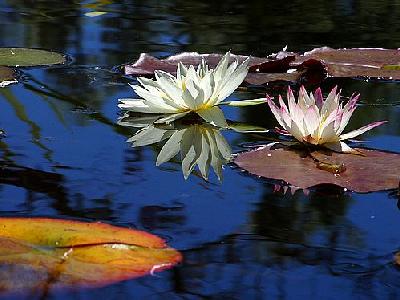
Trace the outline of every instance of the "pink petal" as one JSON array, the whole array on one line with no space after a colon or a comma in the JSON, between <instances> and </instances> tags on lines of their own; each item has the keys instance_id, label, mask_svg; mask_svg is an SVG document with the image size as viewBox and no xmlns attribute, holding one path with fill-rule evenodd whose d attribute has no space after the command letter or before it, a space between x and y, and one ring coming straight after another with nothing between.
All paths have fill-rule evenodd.
<instances>
[{"instance_id":1,"label":"pink petal","mask_svg":"<svg viewBox=\"0 0 400 300\"><path fill-rule=\"evenodd\" d=\"M314 132L318 129L319 125L319 114L318 110L316 106L310 106L307 110L304 117L304 120L309 134L313 135Z\"/></svg>"},{"instance_id":2,"label":"pink petal","mask_svg":"<svg viewBox=\"0 0 400 300\"><path fill-rule=\"evenodd\" d=\"M291 134L286 130L276 127L275 127L274 131L277 133L282 135L291 136Z\"/></svg>"},{"instance_id":3,"label":"pink petal","mask_svg":"<svg viewBox=\"0 0 400 300\"><path fill-rule=\"evenodd\" d=\"M267 98L267 102L271 110L271 111L280 125L286 129L287 126L286 125L284 121L283 116L281 111L276 104L272 100L268 99Z\"/></svg>"},{"instance_id":4,"label":"pink petal","mask_svg":"<svg viewBox=\"0 0 400 300\"><path fill-rule=\"evenodd\" d=\"M348 104L343 108L345 109L347 108L349 110L355 107L358 100L360 96L360 94L358 94L354 96L354 93L350 98Z\"/></svg>"},{"instance_id":5,"label":"pink petal","mask_svg":"<svg viewBox=\"0 0 400 300\"><path fill-rule=\"evenodd\" d=\"M307 107L311 105L314 105L315 101L314 99L310 99L309 94L308 96L306 89L305 90L304 86L301 86L299 91L298 104L299 105L303 108Z\"/></svg>"},{"instance_id":6,"label":"pink petal","mask_svg":"<svg viewBox=\"0 0 400 300\"><path fill-rule=\"evenodd\" d=\"M341 134L347 125L352 115L356 108L356 107L351 108L353 109L346 111L348 110L343 110L343 115L341 119L341 122L338 129L337 130L337 134Z\"/></svg>"},{"instance_id":7,"label":"pink petal","mask_svg":"<svg viewBox=\"0 0 400 300\"><path fill-rule=\"evenodd\" d=\"M286 105L281 96L280 94L279 97L279 103L281 107L281 109L282 109L287 113L288 113L288 109Z\"/></svg>"},{"instance_id":8,"label":"pink petal","mask_svg":"<svg viewBox=\"0 0 400 300\"><path fill-rule=\"evenodd\" d=\"M319 87L316 91L315 89L314 97L316 101L316 105L320 110L323 104L323 97L322 92L320 88Z\"/></svg>"},{"instance_id":9,"label":"pink petal","mask_svg":"<svg viewBox=\"0 0 400 300\"><path fill-rule=\"evenodd\" d=\"M345 140L348 139L353 138L366 132L370 130L387 122L388 121L377 121L379 122L374 122L364 126L358 129L342 135L340 137L341 140Z\"/></svg>"},{"instance_id":10,"label":"pink petal","mask_svg":"<svg viewBox=\"0 0 400 300\"><path fill-rule=\"evenodd\" d=\"M289 85L287 92L287 97L289 109L290 113L292 114L294 110L297 105L296 104L295 98L291 89Z\"/></svg>"}]
</instances>

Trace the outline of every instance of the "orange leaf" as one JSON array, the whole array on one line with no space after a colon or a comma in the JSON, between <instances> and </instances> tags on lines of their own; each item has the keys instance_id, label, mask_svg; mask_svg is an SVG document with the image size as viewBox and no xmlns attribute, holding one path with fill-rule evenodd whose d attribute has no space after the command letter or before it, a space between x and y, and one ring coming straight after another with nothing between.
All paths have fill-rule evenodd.
<instances>
[{"instance_id":1,"label":"orange leaf","mask_svg":"<svg viewBox=\"0 0 400 300\"><path fill-rule=\"evenodd\" d=\"M167 248L164 241L158 237L145 232L99 223L91 223L45 218L0 218L0 287L3 292L14 292L20 289L34 289L45 294L50 288L59 287L73 287L77 286L96 287L145 275L157 271L169 268L181 261L181 253L171 248Z\"/></svg>"}]
</instances>

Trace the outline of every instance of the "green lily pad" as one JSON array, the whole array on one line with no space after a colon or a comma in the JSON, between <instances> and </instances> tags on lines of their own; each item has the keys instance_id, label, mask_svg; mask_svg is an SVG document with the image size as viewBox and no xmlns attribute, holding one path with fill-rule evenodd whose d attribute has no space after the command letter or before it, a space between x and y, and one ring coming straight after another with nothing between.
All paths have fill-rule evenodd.
<instances>
[{"instance_id":1,"label":"green lily pad","mask_svg":"<svg viewBox=\"0 0 400 300\"><path fill-rule=\"evenodd\" d=\"M3 66L22 67L45 66L49 65L62 64L66 62L66 58L65 55L55 52L38 49L24 48L0 48L0 65Z\"/></svg>"}]
</instances>

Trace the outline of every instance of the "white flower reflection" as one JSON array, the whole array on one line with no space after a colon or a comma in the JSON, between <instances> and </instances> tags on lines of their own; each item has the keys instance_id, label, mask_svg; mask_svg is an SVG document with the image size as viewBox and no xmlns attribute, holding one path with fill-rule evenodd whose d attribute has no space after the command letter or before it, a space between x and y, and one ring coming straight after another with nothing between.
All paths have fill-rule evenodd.
<instances>
[{"instance_id":1,"label":"white flower reflection","mask_svg":"<svg viewBox=\"0 0 400 300\"><path fill-rule=\"evenodd\" d=\"M220 181L222 179L222 173L223 165L229 162L232 152L228 143L221 133L222 128L206 123L197 122L187 125L180 123L172 123L168 125L159 125L152 123L158 117L136 118L125 116L119 120L119 125L141 128L137 133L127 140L134 147L144 146L165 141L165 143L158 154L156 164L158 166L172 159L179 153L180 153L184 178L187 179L196 166L204 179L208 181L210 166Z\"/></svg>"}]
</instances>

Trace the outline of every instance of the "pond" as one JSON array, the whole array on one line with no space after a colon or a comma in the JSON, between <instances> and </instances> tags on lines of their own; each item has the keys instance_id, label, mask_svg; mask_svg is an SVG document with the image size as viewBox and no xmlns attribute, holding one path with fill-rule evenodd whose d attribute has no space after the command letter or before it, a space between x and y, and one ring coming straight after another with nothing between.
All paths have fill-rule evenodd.
<instances>
[{"instance_id":1,"label":"pond","mask_svg":"<svg viewBox=\"0 0 400 300\"><path fill-rule=\"evenodd\" d=\"M207 3L203 1L59 1L18 1L0 1L0 47L26 47L53 50L68 54L69 61L66 65L38 68L21 68L20 83L0 89L0 127L6 134L0 141L2 172L0 176L0 216L26 217L39 216L101 222L148 231L161 237L183 254L183 262L170 270L97 288L53 289L26 294L10 295L0 293L0 298L47 299L122 299L126 298L153 299L300 299L396 299L400 297L400 272L393 259L400 248L400 238L396 231L400 226L400 214L397 191L357 193L338 188L319 186L306 191L290 189L277 191L276 182L251 175L230 164L223 166L221 181L211 170L208 182L197 170L185 179L179 157L156 167L156 158L163 143L134 147L127 141L138 129L120 124L123 113L117 106L119 98L134 97L128 83L137 83L134 77L125 76L119 71L122 64L135 61L143 51L159 58L186 51L205 53L231 53L264 57L287 46L290 51L301 52L324 46L337 48L368 47L398 48L400 40L400 8L392 1L286 1L227 1ZM354 129L374 120L389 120L386 124L367 133L363 138L369 148L400 152L399 89L396 81L327 78L321 85L326 92L336 84L340 86L343 96L348 97L354 92L361 92L361 103L347 127ZM267 105L242 108L223 107L227 119L273 129L277 124ZM263 134L220 131L234 153L248 150L250 145L266 143ZM266 93L284 93L287 83L239 90L230 96L229 100L260 98ZM371 169L370 176L379 176ZM100 11L105 14L91 14Z\"/></svg>"}]
</instances>

